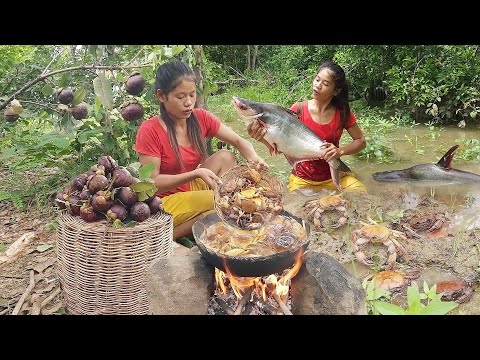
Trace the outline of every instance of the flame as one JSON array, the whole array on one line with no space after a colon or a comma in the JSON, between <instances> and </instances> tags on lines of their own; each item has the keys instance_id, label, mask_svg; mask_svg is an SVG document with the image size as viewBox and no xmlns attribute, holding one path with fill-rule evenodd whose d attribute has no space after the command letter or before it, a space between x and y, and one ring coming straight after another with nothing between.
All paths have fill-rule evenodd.
<instances>
[{"instance_id":1,"label":"flame","mask_svg":"<svg viewBox=\"0 0 480 360\"><path fill-rule=\"evenodd\" d=\"M217 284L217 288L224 294L226 294L226 287L224 279L228 279L233 290L239 301L247 291L253 287L254 291L251 292L252 296L255 291L265 302L270 294L276 293L282 301L287 302L291 279L297 274L301 267L303 262L303 251L301 251L296 258L294 266L290 269L283 272L286 274L278 278L274 273L266 277L239 277L234 275L225 264L226 273L216 268L215 271L215 279Z\"/></svg>"}]
</instances>

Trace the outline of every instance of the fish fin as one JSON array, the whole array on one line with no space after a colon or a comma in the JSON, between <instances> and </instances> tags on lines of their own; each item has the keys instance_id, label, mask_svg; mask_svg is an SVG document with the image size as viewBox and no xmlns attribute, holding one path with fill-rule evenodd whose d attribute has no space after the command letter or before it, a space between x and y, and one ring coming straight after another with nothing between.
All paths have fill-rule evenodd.
<instances>
[{"instance_id":1,"label":"fish fin","mask_svg":"<svg viewBox=\"0 0 480 360\"><path fill-rule=\"evenodd\" d=\"M294 167L299 163L305 161L316 160L311 158L307 159L296 158L292 156L285 154L284 153L285 157L291 166Z\"/></svg>"},{"instance_id":2,"label":"fish fin","mask_svg":"<svg viewBox=\"0 0 480 360\"><path fill-rule=\"evenodd\" d=\"M338 159L340 164L338 168L339 171L344 172L351 172L351 170L348 166L348 165L344 163L344 162L339 159Z\"/></svg>"},{"instance_id":3,"label":"fish fin","mask_svg":"<svg viewBox=\"0 0 480 360\"><path fill-rule=\"evenodd\" d=\"M291 115L297 118L298 120L299 118L299 113L287 108L283 109Z\"/></svg>"},{"instance_id":4,"label":"fish fin","mask_svg":"<svg viewBox=\"0 0 480 360\"><path fill-rule=\"evenodd\" d=\"M437 167L438 166L448 169L451 168L451 162L452 162L455 151L458 149L459 145L455 145L449 149L437 163Z\"/></svg>"}]
</instances>

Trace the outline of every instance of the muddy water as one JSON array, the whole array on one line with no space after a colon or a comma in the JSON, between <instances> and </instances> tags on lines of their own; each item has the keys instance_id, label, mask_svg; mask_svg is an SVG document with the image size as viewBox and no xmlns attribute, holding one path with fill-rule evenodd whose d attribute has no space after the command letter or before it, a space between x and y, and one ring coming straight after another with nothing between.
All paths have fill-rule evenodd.
<instances>
[{"instance_id":1,"label":"muddy water","mask_svg":"<svg viewBox=\"0 0 480 360\"><path fill-rule=\"evenodd\" d=\"M420 163L436 163L452 145L459 144L458 139L470 140L480 138L480 128L462 129L455 127L431 130L422 125L412 128L400 128L393 131L388 141L388 145L394 152L390 163L382 163L374 161L365 161L352 156L342 158L351 168L359 179L367 186L368 192L379 196L389 202L391 192L401 189L411 193L410 198L405 198L406 208L416 208L422 196L428 196L447 205L452 214L451 225L453 233L463 232L480 228L480 184L468 185L422 184L377 183L370 176L375 172L407 168ZM283 156L270 156L264 145L250 138L246 132L242 121L227 123L243 137L251 142L256 150L266 161L269 165L271 170L286 182L291 168ZM424 281L430 286L439 281L458 278L444 267L427 265L423 267L417 282L421 290ZM456 309L451 313L480 314L480 290L478 286L478 279L473 280L474 294L471 300ZM480 163L476 161L465 161L454 157L452 164L453 168L480 174ZM349 271L361 281L369 273L370 269L354 260L344 264ZM479 260L478 265L480 269L480 242L477 249L472 248ZM399 298L395 303L404 304L405 299ZM344 138L347 142L350 136L345 132ZM452 258L452 262L461 260ZM452 249L452 256L456 250ZM435 253L428 256L435 257Z\"/></svg>"}]
</instances>

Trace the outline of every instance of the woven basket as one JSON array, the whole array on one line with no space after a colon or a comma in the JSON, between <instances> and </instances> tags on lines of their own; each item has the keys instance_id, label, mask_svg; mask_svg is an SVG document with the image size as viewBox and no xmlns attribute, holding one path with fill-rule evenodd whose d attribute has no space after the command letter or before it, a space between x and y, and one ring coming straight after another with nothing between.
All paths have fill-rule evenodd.
<instances>
[{"instance_id":1,"label":"woven basket","mask_svg":"<svg viewBox=\"0 0 480 360\"><path fill-rule=\"evenodd\" d=\"M267 168L263 168L257 169L256 167L243 164L234 167L225 172L220 178L223 185L233 179L246 178L244 173L253 167L261 176L261 180L257 183L253 185L249 180L240 190L230 194L230 198L236 193L248 187L267 187L280 195L280 204L283 204L283 195L285 190L285 186L278 178L271 174ZM240 226L233 220L228 218L228 215L223 212L228 210L219 206L220 200L222 198L222 194L220 193L222 186L215 186L214 193L214 206L217 213L221 220L231 226L242 229L247 229L246 227ZM281 211L275 213L269 210L259 211L263 218L262 226L272 221Z\"/></svg>"},{"instance_id":2,"label":"woven basket","mask_svg":"<svg viewBox=\"0 0 480 360\"><path fill-rule=\"evenodd\" d=\"M59 216L58 220L56 248L57 258L57 269L68 311L73 314L91 315L98 314L147 314L149 306L146 290L146 279L147 269L152 260L170 256L173 249L173 219L170 214L161 211L143 222L131 227L117 229L107 224L106 220L90 223L84 222L81 218L64 213Z\"/></svg>"}]
</instances>

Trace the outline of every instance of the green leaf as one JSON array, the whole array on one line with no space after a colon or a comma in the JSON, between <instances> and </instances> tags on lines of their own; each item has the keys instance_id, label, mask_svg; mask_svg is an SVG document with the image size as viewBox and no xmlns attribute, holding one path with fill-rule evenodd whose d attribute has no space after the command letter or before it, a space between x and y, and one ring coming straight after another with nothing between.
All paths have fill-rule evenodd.
<instances>
[{"instance_id":1,"label":"green leaf","mask_svg":"<svg viewBox=\"0 0 480 360\"><path fill-rule=\"evenodd\" d=\"M106 109L111 110L113 109L113 103L112 86L109 80L105 77L104 72L101 72L98 77L93 80L94 90L95 93L99 98L102 104Z\"/></svg>"},{"instance_id":2,"label":"green leaf","mask_svg":"<svg viewBox=\"0 0 480 360\"><path fill-rule=\"evenodd\" d=\"M138 200L140 201L144 201L150 197L144 192L139 192L138 194L137 192Z\"/></svg>"},{"instance_id":3,"label":"green leaf","mask_svg":"<svg viewBox=\"0 0 480 360\"><path fill-rule=\"evenodd\" d=\"M138 182L138 183L130 185L130 186L134 191L138 193L141 192L145 192L152 189L158 190L157 189L154 184L152 184L148 182Z\"/></svg>"},{"instance_id":4,"label":"green leaf","mask_svg":"<svg viewBox=\"0 0 480 360\"><path fill-rule=\"evenodd\" d=\"M397 305L381 301L376 301L375 300L374 305L378 312L383 315L405 315L405 311L404 309Z\"/></svg>"},{"instance_id":5,"label":"green leaf","mask_svg":"<svg viewBox=\"0 0 480 360\"><path fill-rule=\"evenodd\" d=\"M50 96L54 94L54 90L50 84L45 84L42 88L42 94L45 96Z\"/></svg>"},{"instance_id":6,"label":"green leaf","mask_svg":"<svg viewBox=\"0 0 480 360\"><path fill-rule=\"evenodd\" d=\"M80 104L84 99L86 95L86 91L84 88L80 88L75 91L73 100L72 101L72 106Z\"/></svg>"},{"instance_id":7,"label":"green leaf","mask_svg":"<svg viewBox=\"0 0 480 360\"><path fill-rule=\"evenodd\" d=\"M53 247L53 245L47 244L44 244L37 246L36 250L39 252L43 252Z\"/></svg>"},{"instance_id":8,"label":"green leaf","mask_svg":"<svg viewBox=\"0 0 480 360\"><path fill-rule=\"evenodd\" d=\"M184 50L186 46L184 45L175 45L177 46L173 46L172 51L172 55L174 56L178 54Z\"/></svg>"},{"instance_id":9,"label":"green leaf","mask_svg":"<svg viewBox=\"0 0 480 360\"><path fill-rule=\"evenodd\" d=\"M154 196L157 191L157 190L156 186L155 188L150 189L146 191L146 194L150 197Z\"/></svg>"},{"instance_id":10,"label":"green leaf","mask_svg":"<svg viewBox=\"0 0 480 360\"><path fill-rule=\"evenodd\" d=\"M421 301L418 286L416 285L412 285L407 288L407 296L408 308L407 312L411 314L418 314L421 309Z\"/></svg>"},{"instance_id":11,"label":"green leaf","mask_svg":"<svg viewBox=\"0 0 480 360\"><path fill-rule=\"evenodd\" d=\"M456 308L459 304L455 302L444 302L432 301L426 306L420 310L418 314L425 315L444 315Z\"/></svg>"},{"instance_id":12,"label":"green leaf","mask_svg":"<svg viewBox=\"0 0 480 360\"><path fill-rule=\"evenodd\" d=\"M57 220L52 220L54 221L50 222L45 226L47 230L56 230L58 226L58 224L59 224Z\"/></svg>"},{"instance_id":13,"label":"green leaf","mask_svg":"<svg viewBox=\"0 0 480 360\"><path fill-rule=\"evenodd\" d=\"M6 251L6 246L5 245L0 243L0 252L2 252Z\"/></svg>"},{"instance_id":14,"label":"green leaf","mask_svg":"<svg viewBox=\"0 0 480 360\"><path fill-rule=\"evenodd\" d=\"M155 165L151 163L147 164L146 164L140 167L138 171L139 177L141 180L145 180L148 179L155 169Z\"/></svg>"},{"instance_id":15,"label":"green leaf","mask_svg":"<svg viewBox=\"0 0 480 360\"><path fill-rule=\"evenodd\" d=\"M61 308L57 311L54 313L52 314L57 315L66 315L67 313L65 309L66 308L61 307L63 308Z\"/></svg>"}]
</instances>

